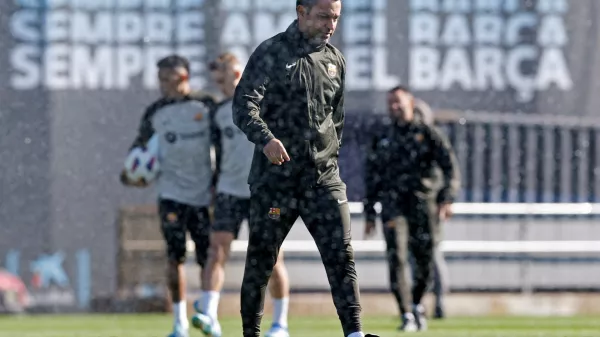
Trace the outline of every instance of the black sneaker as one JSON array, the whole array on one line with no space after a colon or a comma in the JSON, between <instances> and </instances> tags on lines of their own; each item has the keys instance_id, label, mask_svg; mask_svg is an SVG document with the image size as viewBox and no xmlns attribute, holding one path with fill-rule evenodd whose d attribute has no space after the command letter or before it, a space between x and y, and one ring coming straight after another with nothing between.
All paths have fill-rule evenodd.
<instances>
[{"instance_id":1,"label":"black sneaker","mask_svg":"<svg viewBox=\"0 0 600 337\"><path fill-rule=\"evenodd\" d=\"M443 308L440 306L436 306L434 314L434 319L443 319L445 317Z\"/></svg>"},{"instance_id":2,"label":"black sneaker","mask_svg":"<svg viewBox=\"0 0 600 337\"><path fill-rule=\"evenodd\" d=\"M380 337L380 336L372 334L366 334L365 337Z\"/></svg>"}]
</instances>

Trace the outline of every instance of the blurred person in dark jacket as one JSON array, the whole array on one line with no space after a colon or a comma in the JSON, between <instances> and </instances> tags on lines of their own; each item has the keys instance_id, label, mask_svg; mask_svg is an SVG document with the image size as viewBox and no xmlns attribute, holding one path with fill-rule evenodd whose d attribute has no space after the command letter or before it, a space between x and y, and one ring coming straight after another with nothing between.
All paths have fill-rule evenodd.
<instances>
[{"instance_id":1,"label":"blurred person in dark jacket","mask_svg":"<svg viewBox=\"0 0 600 337\"><path fill-rule=\"evenodd\" d=\"M421 301L430 281L435 252L441 239L441 231L439 223L451 216L451 205L457 193L459 184L459 169L451 146L442 133L431 125L433 115L424 102L416 100L406 87L395 87L388 92L388 101L390 116L388 122L374 138L367 159L365 179L367 191L364 203L367 222L364 233L369 236L374 231L376 214L374 204L379 201L382 205L381 219L384 224L384 234L386 242L391 288L398 302L402 318L401 330L408 331L426 330L427 326ZM409 251L414 259L414 286L410 289Z\"/></svg>"},{"instance_id":2,"label":"blurred person in dark jacket","mask_svg":"<svg viewBox=\"0 0 600 337\"><path fill-rule=\"evenodd\" d=\"M444 303L443 305L444 296L448 291L448 283L449 275L447 265L443 253L440 248L440 244L443 239L443 234L442 221L437 221L433 223L434 239L434 264L433 291L435 298L435 305L434 318L439 319L444 318ZM415 105L414 110L415 120L420 121L428 125L434 125L435 121L434 113L430 106L424 101L415 97ZM443 174L440 168L436 166L433 169L431 178L432 188L434 192L439 190L442 186L443 178ZM397 87L401 90L407 91L409 89L402 87ZM413 258L410 262L414 262Z\"/></svg>"}]
</instances>

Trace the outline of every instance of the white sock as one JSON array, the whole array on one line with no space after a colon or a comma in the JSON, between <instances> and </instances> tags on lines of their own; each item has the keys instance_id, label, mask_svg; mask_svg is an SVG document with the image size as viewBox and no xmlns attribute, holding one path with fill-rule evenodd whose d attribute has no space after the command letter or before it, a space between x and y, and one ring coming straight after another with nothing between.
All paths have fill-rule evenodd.
<instances>
[{"instance_id":1,"label":"white sock","mask_svg":"<svg viewBox=\"0 0 600 337\"><path fill-rule=\"evenodd\" d=\"M217 315L220 296L220 293L216 291L203 291L201 295L201 307L202 313L210 317L210 318L217 319Z\"/></svg>"},{"instance_id":2,"label":"white sock","mask_svg":"<svg viewBox=\"0 0 600 337\"><path fill-rule=\"evenodd\" d=\"M174 321L175 325L177 325L181 326L186 329L189 328L189 324L187 316L187 305L185 300L181 300L183 301L173 303L173 309Z\"/></svg>"},{"instance_id":3,"label":"white sock","mask_svg":"<svg viewBox=\"0 0 600 337\"><path fill-rule=\"evenodd\" d=\"M278 324L287 329L288 322L287 317L288 316L289 298L285 297L280 299L273 299L273 322Z\"/></svg>"},{"instance_id":4,"label":"white sock","mask_svg":"<svg viewBox=\"0 0 600 337\"><path fill-rule=\"evenodd\" d=\"M363 332L355 332L353 333L352 333L346 337L363 337L365 336Z\"/></svg>"}]
</instances>

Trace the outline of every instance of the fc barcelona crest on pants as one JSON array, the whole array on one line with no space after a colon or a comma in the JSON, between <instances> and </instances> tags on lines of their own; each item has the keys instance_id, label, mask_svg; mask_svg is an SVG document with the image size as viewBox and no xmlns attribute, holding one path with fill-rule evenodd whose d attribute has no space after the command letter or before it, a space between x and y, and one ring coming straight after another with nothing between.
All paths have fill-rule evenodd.
<instances>
[{"instance_id":1,"label":"fc barcelona crest on pants","mask_svg":"<svg viewBox=\"0 0 600 337\"><path fill-rule=\"evenodd\" d=\"M268 215L270 219L277 220L281 219L280 218L280 208L270 208Z\"/></svg>"}]
</instances>

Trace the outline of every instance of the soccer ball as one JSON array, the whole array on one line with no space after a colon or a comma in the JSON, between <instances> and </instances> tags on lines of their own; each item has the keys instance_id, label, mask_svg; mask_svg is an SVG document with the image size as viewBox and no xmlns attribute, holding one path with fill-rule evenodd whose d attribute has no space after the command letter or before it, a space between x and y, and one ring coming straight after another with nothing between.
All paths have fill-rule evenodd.
<instances>
[{"instance_id":1,"label":"soccer ball","mask_svg":"<svg viewBox=\"0 0 600 337\"><path fill-rule=\"evenodd\" d=\"M159 151L158 144L158 137L155 133L150 139L144 148L140 147L136 147L132 149L126 158L124 165L125 167L125 174L130 181L136 182L142 179L147 183L150 183L156 179L160 171Z\"/></svg>"}]
</instances>

